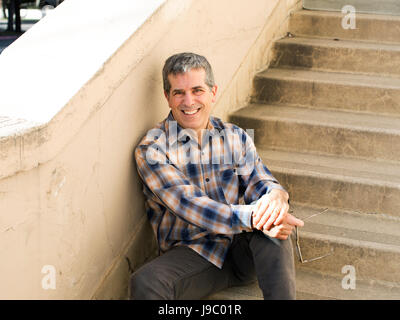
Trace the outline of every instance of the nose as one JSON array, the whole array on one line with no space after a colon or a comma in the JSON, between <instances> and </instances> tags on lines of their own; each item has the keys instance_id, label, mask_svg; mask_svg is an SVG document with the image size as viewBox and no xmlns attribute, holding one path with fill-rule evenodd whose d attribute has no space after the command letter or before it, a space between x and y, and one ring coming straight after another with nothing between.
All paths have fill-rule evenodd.
<instances>
[{"instance_id":1,"label":"nose","mask_svg":"<svg viewBox=\"0 0 400 320\"><path fill-rule=\"evenodd\" d=\"M183 100L183 103L187 106L192 106L194 103L194 99L191 93L185 93Z\"/></svg>"}]
</instances>

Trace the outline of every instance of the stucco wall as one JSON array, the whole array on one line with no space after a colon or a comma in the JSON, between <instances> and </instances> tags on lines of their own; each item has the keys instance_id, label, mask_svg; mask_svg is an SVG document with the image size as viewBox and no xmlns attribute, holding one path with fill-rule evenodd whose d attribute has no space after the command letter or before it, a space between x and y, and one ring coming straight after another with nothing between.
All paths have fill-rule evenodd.
<instances>
[{"instance_id":1,"label":"stucco wall","mask_svg":"<svg viewBox=\"0 0 400 320\"><path fill-rule=\"evenodd\" d=\"M251 92L251 79L255 72L268 64L270 47L273 39L285 35L288 10L299 7L300 0L252 0L251 5L243 1L220 0L214 1L169 0L113 54L49 122L12 137L2 138L1 162L0 199L0 299L97 299L124 298L130 268L134 269L155 253L154 240L144 212L140 184L132 158L134 147L149 128L166 116L169 110L162 92L161 69L166 58L175 52L192 51L205 55L213 65L216 81L219 86L218 97L213 114L226 119L230 111L244 106ZM44 265L53 266L56 272L56 289L43 289L42 282L50 274L41 272Z\"/></svg>"}]
</instances>

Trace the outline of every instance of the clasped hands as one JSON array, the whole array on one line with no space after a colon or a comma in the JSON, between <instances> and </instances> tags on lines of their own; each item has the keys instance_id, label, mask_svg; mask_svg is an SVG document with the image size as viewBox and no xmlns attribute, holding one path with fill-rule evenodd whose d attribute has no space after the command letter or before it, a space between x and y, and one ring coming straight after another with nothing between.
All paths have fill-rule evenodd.
<instances>
[{"instance_id":1,"label":"clasped hands","mask_svg":"<svg viewBox=\"0 0 400 320\"><path fill-rule=\"evenodd\" d=\"M283 240L287 239L296 226L302 227L305 223L301 220L288 213L289 208L287 192L277 189L273 189L271 192L261 197L255 205L252 215L252 227L262 231L267 235L271 237Z\"/></svg>"}]
</instances>

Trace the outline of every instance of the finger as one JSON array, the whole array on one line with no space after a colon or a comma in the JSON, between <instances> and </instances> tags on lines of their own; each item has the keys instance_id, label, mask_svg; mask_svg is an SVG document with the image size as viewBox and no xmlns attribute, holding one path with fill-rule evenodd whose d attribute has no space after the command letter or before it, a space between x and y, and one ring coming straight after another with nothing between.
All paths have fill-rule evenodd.
<instances>
[{"instance_id":1,"label":"finger","mask_svg":"<svg viewBox=\"0 0 400 320\"><path fill-rule=\"evenodd\" d=\"M278 212L277 210L277 215L274 222L272 223L275 225L279 225L284 222L285 219L287 214L288 206L284 203L278 208L280 208Z\"/></svg>"},{"instance_id":2,"label":"finger","mask_svg":"<svg viewBox=\"0 0 400 320\"><path fill-rule=\"evenodd\" d=\"M283 222L287 215L288 214L289 206L287 203L283 203L282 206L281 210L278 217L277 218L274 224L276 225L280 225Z\"/></svg>"},{"instance_id":3,"label":"finger","mask_svg":"<svg viewBox=\"0 0 400 320\"><path fill-rule=\"evenodd\" d=\"M288 235L290 234L292 230L292 226L287 224L282 224L278 226L274 226L270 229L269 230L263 229L263 232L267 234L267 232L270 236L274 237L277 237L281 235Z\"/></svg>"},{"instance_id":4,"label":"finger","mask_svg":"<svg viewBox=\"0 0 400 320\"><path fill-rule=\"evenodd\" d=\"M262 199L261 197L259 200L258 198L258 200L254 206L253 211L253 220L258 217L257 212L258 212L263 200Z\"/></svg>"},{"instance_id":5,"label":"finger","mask_svg":"<svg viewBox=\"0 0 400 320\"><path fill-rule=\"evenodd\" d=\"M272 227L274 228L273 229L279 236L279 234L290 235L294 228L294 226L287 224L280 224L282 225Z\"/></svg>"},{"instance_id":6,"label":"finger","mask_svg":"<svg viewBox=\"0 0 400 320\"><path fill-rule=\"evenodd\" d=\"M266 230L264 231L263 231L266 235L272 238L276 238L282 240L286 240L289 236L289 234L282 233L278 232L275 230L271 232L272 231L268 231Z\"/></svg>"},{"instance_id":7,"label":"finger","mask_svg":"<svg viewBox=\"0 0 400 320\"><path fill-rule=\"evenodd\" d=\"M266 223L266 228L268 229L272 227L272 225L279 225L283 222L285 218L289 207L286 202L283 202L279 201L277 205L275 210L268 221Z\"/></svg>"},{"instance_id":8,"label":"finger","mask_svg":"<svg viewBox=\"0 0 400 320\"><path fill-rule=\"evenodd\" d=\"M256 227L257 227L257 229L261 230L265 224L270 218L276 208L276 205L274 201L270 203L269 204L258 223ZM275 221L275 218L274 219Z\"/></svg>"},{"instance_id":9,"label":"finger","mask_svg":"<svg viewBox=\"0 0 400 320\"><path fill-rule=\"evenodd\" d=\"M268 236L272 238L276 237L275 236L275 233L272 232L267 230L263 230L263 233Z\"/></svg>"},{"instance_id":10,"label":"finger","mask_svg":"<svg viewBox=\"0 0 400 320\"><path fill-rule=\"evenodd\" d=\"M264 215L265 211L269 208L270 202L268 198L264 197L265 198L261 198L260 205L257 211L256 210L256 215L253 219L253 225L257 226Z\"/></svg>"},{"instance_id":11,"label":"finger","mask_svg":"<svg viewBox=\"0 0 400 320\"><path fill-rule=\"evenodd\" d=\"M282 234L288 236L293 232L294 227L290 226L286 228L282 230L281 230L280 234Z\"/></svg>"},{"instance_id":12,"label":"finger","mask_svg":"<svg viewBox=\"0 0 400 320\"><path fill-rule=\"evenodd\" d=\"M258 200L254 206L254 212L257 212L261 204L262 200L262 198L258 199Z\"/></svg>"},{"instance_id":13,"label":"finger","mask_svg":"<svg viewBox=\"0 0 400 320\"><path fill-rule=\"evenodd\" d=\"M275 223L277 217L279 216L280 209L279 205L277 208L276 206L271 210L273 210L271 214L269 216L268 220L265 222L264 227L265 229L269 230Z\"/></svg>"},{"instance_id":14,"label":"finger","mask_svg":"<svg viewBox=\"0 0 400 320\"><path fill-rule=\"evenodd\" d=\"M304 226L304 222L301 220L288 213L286 219L286 223L290 224L294 226L304 227L302 226Z\"/></svg>"}]
</instances>

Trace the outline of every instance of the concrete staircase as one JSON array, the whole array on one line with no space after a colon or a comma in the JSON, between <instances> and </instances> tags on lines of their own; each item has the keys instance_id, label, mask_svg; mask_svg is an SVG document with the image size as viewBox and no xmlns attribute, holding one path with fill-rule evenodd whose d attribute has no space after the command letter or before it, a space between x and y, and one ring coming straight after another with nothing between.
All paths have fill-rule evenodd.
<instances>
[{"instance_id":1,"label":"concrete staircase","mask_svg":"<svg viewBox=\"0 0 400 320\"><path fill-rule=\"evenodd\" d=\"M341 25L342 14L338 12L300 11L291 16L289 37L275 42L274 60L269 68L259 73L254 80L254 93L251 104L231 115L231 121L242 127L255 129L255 143L262 158L274 175L290 191L293 214L304 219L306 225L299 230L299 243L303 259L309 262L301 263L296 250L297 286L297 299L400 299L400 17L357 14L357 30L343 29ZM256 284L246 287L236 287L216 294L210 299L261 299L262 295ZM344 266L354 266L356 289L346 287L348 272Z\"/></svg>"}]
</instances>

